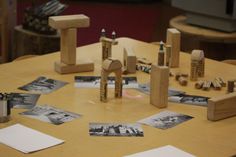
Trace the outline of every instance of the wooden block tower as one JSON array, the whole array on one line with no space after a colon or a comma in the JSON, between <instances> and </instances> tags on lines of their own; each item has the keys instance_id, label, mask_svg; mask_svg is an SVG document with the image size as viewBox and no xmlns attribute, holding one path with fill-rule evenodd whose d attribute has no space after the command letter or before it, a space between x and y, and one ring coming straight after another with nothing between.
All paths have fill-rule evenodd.
<instances>
[{"instance_id":1,"label":"wooden block tower","mask_svg":"<svg viewBox=\"0 0 236 157\"><path fill-rule=\"evenodd\" d=\"M116 38L116 34L113 30L112 35L112 40L111 38L107 38L105 35L105 29L102 29L101 33L100 42L102 42L102 61L103 61L108 58L112 57L112 45L117 45L118 43L118 41L114 38Z\"/></svg>"},{"instance_id":2,"label":"wooden block tower","mask_svg":"<svg viewBox=\"0 0 236 157\"><path fill-rule=\"evenodd\" d=\"M60 48L61 54L60 58L62 59L59 61L55 62L55 70L60 73L63 74L69 73L80 72L93 71L94 69L94 64L92 61L88 60L76 60L76 45L77 37L76 39L77 33L77 28L79 28L88 27L90 23L89 17L86 16L82 14L78 15L73 15L57 16L53 16L49 17L49 25L54 28L56 29L60 29L61 35Z\"/></svg>"},{"instance_id":3,"label":"wooden block tower","mask_svg":"<svg viewBox=\"0 0 236 157\"><path fill-rule=\"evenodd\" d=\"M167 28L167 32L166 43L167 45L171 45L172 49L171 60L170 65L171 63L171 67L179 67L180 53L181 36L181 34L177 29L173 28L169 28L168 30Z\"/></svg>"},{"instance_id":4,"label":"wooden block tower","mask_svg":"<svg viewBox=\"0 0 236 157\"><path fill-rule=\"evenodd\" d=\"M120 61L116 59L109 58L105 60L104 59L102 66L101 76L100 89L100 101L105 102L107 102L107 83L109 74L113 72L115 73L115 98L121 98L122 96L122 65Z\"/></svg>"}]
</instances>

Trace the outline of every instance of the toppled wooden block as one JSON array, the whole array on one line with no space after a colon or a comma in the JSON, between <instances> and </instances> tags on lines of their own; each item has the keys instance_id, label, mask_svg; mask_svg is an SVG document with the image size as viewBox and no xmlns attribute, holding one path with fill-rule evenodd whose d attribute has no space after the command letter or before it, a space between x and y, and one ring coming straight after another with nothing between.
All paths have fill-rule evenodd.
<instances>
[{"instance_id":1,"label":"toppled wooden block","mask_svg":"<svg viewBox=\"0 0 236 157\"><path fill-rule=\"evenodd\" d=\"M209 99L208 101L207 116L208 120L215 121L223 119L234 116L236 115L236 104L235 106L236 98L236 93L231 93L217 97Z\"/></svg>"}]
</instances>

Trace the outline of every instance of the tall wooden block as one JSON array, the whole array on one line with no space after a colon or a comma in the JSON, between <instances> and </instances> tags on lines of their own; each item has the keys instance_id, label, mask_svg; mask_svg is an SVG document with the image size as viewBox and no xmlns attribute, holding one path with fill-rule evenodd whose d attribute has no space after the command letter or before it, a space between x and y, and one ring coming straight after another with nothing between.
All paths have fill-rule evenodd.
<instances>
[{"instance_id":1,"label":"tall wooden block","mask_svg":"<svg viewBox=\"0 0 236 157\"><path fill-rule=\"evenodd\" d=\"M236 104L235 106L236 98L236 94L235 92L233 93L228 94L213 98L209 99L208 101L207 116L208 120L215 121L230 117L235 116L236 114Z\"/></svg>"},{"instance_id":2,"label":"tall wooden block","mask_svg":"<svg viewBox=\"0 0 236 157\"><path fill-rule=\"evenodd\" d=\"M135 73L136 71L136 64L137 60L136 56L131 48L124 48L123 61L124 59L124 70L128 73Z\"/></svg>"},{"instance_id":3,"label":"tall wooden block","mask_svg":"<svg viewBox=\"0 0 236 157\"><path fill-rule=\"evenodd\" d=\"M74 64L76 64L76 37L77 35L76 30L77 32L76 28L71 28L69 29L62 29L61 32L61 62L62 62L69 65Z\"/></svg>"},{"instance_id":4,"label":"tall wooden block","mask_svg":"<svg viewBox=\"0 0 236 157\"><path fill-rule=\"evenodd\" d=\"M162 108L167 107L168 103L168 95L169 77L169 68L165 66L160 66L152 65L151 69L150 94L150 103L155 106L159 108Z\"/></svg>"},{"instance_id":5,"label":"tall wooden block","mask_svg":"<svg viewBox=\"0 0 236 157\"><path fill-rule=\"evenodd\" d=\"M171 45L172 49L171 60L171 67L179 67L180 53L180 49L181 35L179 31L177 29L173 28L171 28L167 29L167 31L166 44Z\"/></svg>"}]
</instances>

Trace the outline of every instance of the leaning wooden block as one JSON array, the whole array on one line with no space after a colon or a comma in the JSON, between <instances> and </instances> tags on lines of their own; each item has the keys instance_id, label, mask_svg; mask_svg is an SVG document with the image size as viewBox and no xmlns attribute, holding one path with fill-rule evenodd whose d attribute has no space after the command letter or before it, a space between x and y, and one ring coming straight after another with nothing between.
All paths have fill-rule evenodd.
<instances>
[{"instance_id":1,"label":"leaning wooden block","mask_svg":"<svg viewBox=\"0 0 236 157\"><path fill-rule=\"evenodd\" d=\"M212 98L208 100L207 116L208 120L215 121L223 119L234 116L236 115L236 104L235 106L236 98L236 93L231 93L229 94L223 95L218 97Z\"/></svg>"},{"instance_id":2,"label":"leaning wooden block","mask_svg":"<svg viewBox=\"0 0 236 157\"><path fill-rule=\"evenodd\" d=\"M124 70L128 73L135 73L136 71L136 64L137 60L136 56L131 48L124 48L124 52L123 56L124 62Z\"/></svg>"},{"instance_id":3,"label":"leaning wooden block","mask_svg":"<svg viewBox=\"0 0 236 157\"><path fill-rule=\"evenodd\" d=\"M56 29L60 29L75 28L89 27L90 23L90 21L89 17L86 16L82 14L78 14L80 15L73 15L57 16L53 16L49 17L49 21L48 21L50 26Z\"/></svg>"},{"instance_id":4,"label":"leaning wooden block","mask_svg":"<svg viewBox=\"0 0 236 157\"><path fill-rule=\"evenodd\" d=\"M150 104L151 104L159 108L162 108L167 107L168 103L168 95L169 77L169 68L165 66L160 66L152 65L151 69L150 94Z\"/></svg>"},{"instance_id":5,"label":"leaning wooden block","mask_svg":"<svg viewBox=\"0 0 236 157\"><path fill-rule=\"evenodd\" d=\"M177 29L173 28L171 28L167 29L167 31L166 44L171 45L172 48L171 61L170 60L171 67L179 67L180 53L180 46L181 38L181 34Z\"/></svg>"}]
</instances>

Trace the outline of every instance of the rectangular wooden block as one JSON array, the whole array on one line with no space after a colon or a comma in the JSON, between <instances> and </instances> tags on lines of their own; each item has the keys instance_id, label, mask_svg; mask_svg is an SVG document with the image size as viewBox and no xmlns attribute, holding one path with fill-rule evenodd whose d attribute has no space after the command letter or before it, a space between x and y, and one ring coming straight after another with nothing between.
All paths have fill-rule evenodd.
<instances>
[{"instance_id":1,"label":"rectangular wooden block","mask_svg":"<svg viewBox=\"0 0 236 157\"><path fill-rule=\"evenodd\" d=\"M80 14L78 15L71 15L57 16L53 16L49 17L49 21L48 22L50 26L56 29L60 29L75 28L89 27L90 23L90 19L86 15Z\"/></svg>"},{"instance_id":2,"label":"rectangular wooden block","mask_svg":"<svg viewBox=\"0 0 236 157\"><path fill-rule=\"evenodd\" d=\"M172 46L171 62L169 63L171 63L171 67L179 67L180 53L180 47L181 37L180 39L181 35L180 32L176 29L174 28L171 28L167 29L166 45L167 44Z\"/></svg>"},{"instance_id":3,"label":"rectangular wooden block","mask_svg":"<svg viewBox=\"0 0 236 157\"><path fill-rule=\"evenodd\" d=\"M168 103L168 95L169 77L169 68L165 66L160 66L152 65L151 67L151 71L150 96L150 103L155 106L159 108L162 108L167 107Z\"/></svg>"},{"instance_id":4,"label":"rectangular wooden block","mask_svg":"<svg viewBox=\"0 0 236 157\"><path fill-rule=\"evenodd\" d=\"M129 73L135 73L136 71L136 64L137 60L136 56L131 48L124 48L123 61L124 59L124 69Z\"/></svg>"},{"instance_id":5,"label":"rectangular wooden block","mask_svg":"<svg viewBox=\"0 0 236 157\"><path fill-rule=\"evenodd\" d=\"M213 98L209 99L208 101L207 116L208 120L215 121L230 117L236 115L236 94L235 92L233 93L228 94Z\"/></svg>"},{"instance_id":6,"label":"rectangular wooden block","mask_svg":"<svg viewBox=\"0 0 236 157\"><path fill-rule=\"evenodd\" d=\"M60 43L61 55L61 62L66 63L64 64L72 65L76 64L76 42L77 38L76 29L74 28L69 29L61 30L61 39Z\"/></svg>"},{"instance_id":7,"label":"rectangular wooden block","mask_svg":"<svg viewBox=\"0 0 236 157\"><path fill-rule=\"evenodd\" d=\"M63 63L59 61L54 64L55 71L61 74L75 73L80 72L84 72L93 71L94 69L94 63L91 61L77 60L75 65L68 65Z\"/></svg>"}]
</instances>

